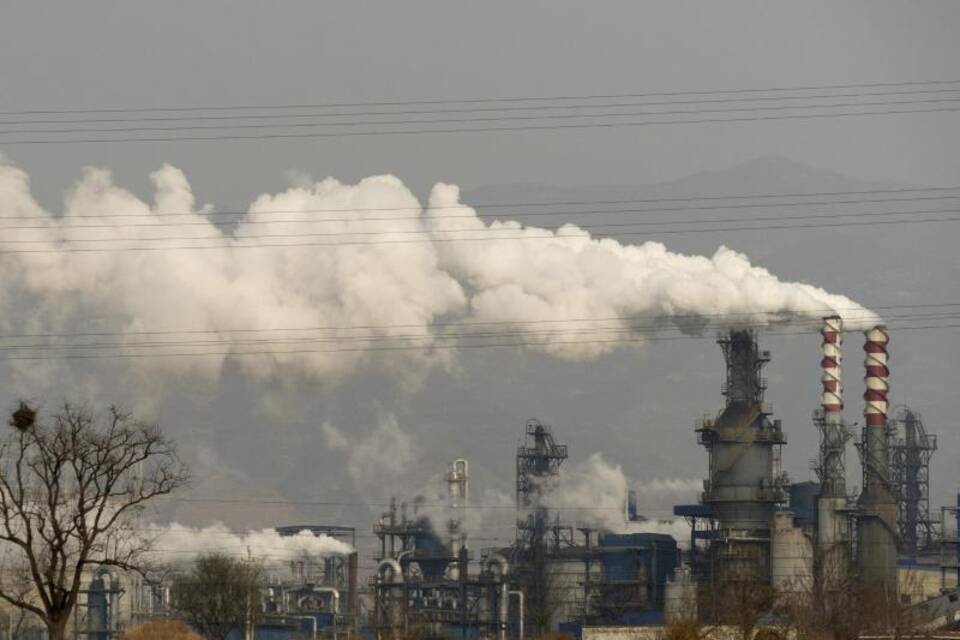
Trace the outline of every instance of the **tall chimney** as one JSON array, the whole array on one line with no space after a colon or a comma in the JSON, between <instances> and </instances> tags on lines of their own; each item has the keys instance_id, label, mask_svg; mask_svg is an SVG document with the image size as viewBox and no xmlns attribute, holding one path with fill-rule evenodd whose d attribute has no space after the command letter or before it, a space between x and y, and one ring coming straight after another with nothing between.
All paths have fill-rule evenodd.
<instances>
[{"instance_id":1,"label":"tall chimney","mask_svg":"<svg viewBox=\"0 0 960 640\"><path fill-rule=\"evenodd\" d=\"M838 316L825 317L821 331L822 339L822 351L823 357L821 361L822 375L822 390L821 405L825 416L838 416L843 409L842 394L841 367L842 319Z\"/></svg>"},{"instance_id":2,"label":"tall chimney","mask_svg":"<svg viewBox=\"0 0 960 640\"><path fill-rule=\"evenodd\" d=\"M840 589L845 584L850 555L850 531L847 510L845 459L845 448L849 437L842 415L843 404L841 371L842 353L842 320L838 315L823 318L822 337L821 381L822 387L820 411L815 416L815 423L821 433L819 456L817 469L820 481L820 490L817 501L817 580L823 592L827 593Z\"/></svg>"},{"instance_id":3,"label":"tall chimney","mask_svg":"<svg viewBox=\"0 0 960 640\"><path fill-rule=\"evenodd\" d=\"M891 490L887 423L889 376L887 344L889 339L885 326L879 325L866 331L865 354L866 383L864 417L865 421L862 442L863 488L860 499L860 526L859 563L863 587L889 597L896 594L896 502Z\"/></svg>"},{"instance_id":4,"label":"tall chimney","mask_svg":"<svg viewBox=\"0 0 960 640\"><path fill-rule=\"evenodd\" d=\"M842 319L836 316L824 318L821 331L822 339L821 380L822 387L821 408L823 418L820 456L821 496L833 498L846 498L844 455L847 436L842 417L843 404L841 371Z\"/></svg>"}]
</instances>

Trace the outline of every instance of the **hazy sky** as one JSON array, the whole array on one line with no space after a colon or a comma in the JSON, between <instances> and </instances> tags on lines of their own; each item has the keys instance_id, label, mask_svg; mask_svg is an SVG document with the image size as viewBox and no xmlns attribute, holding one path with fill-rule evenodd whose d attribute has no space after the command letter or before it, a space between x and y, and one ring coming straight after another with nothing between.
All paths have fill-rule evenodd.
<instances>
[{"instance_id":1,"label":"hazy sky","mask_svg":"<svg viewBox=\"0 0 960 640\"><path fill-rule=\"evenodd\" d=\"M632 93L958 79L960 2L773 2L571 2L567 0L528 2L265 2L225 0L196 2L6 2L0 11L0 111L277 104ZM0 154L31 175L34 195L53 210L86 165L112 170L117 183L149 196L148 174L167 162L184 170L199 200L226 209L309 176L354 181L369 175L393 173L423 196L436 181L452 182L485 201L517 194L619 193L694 176L669 189L676 191L754 193L867 185L960 185L960 114L928 113L891 116L557 131L288 140L78 144L22 146L0 144ZM358 441L381 429L388 413L415 448L404 486L425 482L453 456L468 455L491 491L512 492L512 450L526 417L549 419L577 457L602 450L632 478L703 476L706 458L690 426L698 415L720 408L720 351L708 341L612 355L590 364L566 364L539 355L483 353L465 355L456 376L434 372L415 394L402 394L371 373L322 390L297 387L282 409L265 405L255 384L232 372L212 391L169 387L156 400L162 422L184 443L197 470L194 495L234 494L321 500L343 495L383 499L388 488L351 485L344 450L330 449L320 424L329 422ZM709 254L726 242L781 276L813 283L869 304L960 301L954 224L918 229L706 236L665 239L670 247ZM935 504L949 500L958 483L956 364L960 351L955 329L893 339L895 392L914 399L944 443L935 460ZM817 399L817 337L772 340L771 393L791 439L784 462L794 476L806 479L816 440L808 419ZM206 506L181 510L185 518L222 517L236 523L270 524L273 519L350 520L367 527L366 514L311 508L257 511ZM851 389L859 395L859 338L850 338ZM97 399L132 404L129 389ZM851 396L847 413L855 419L861 401Z\"/></svg>"}]
</instances>

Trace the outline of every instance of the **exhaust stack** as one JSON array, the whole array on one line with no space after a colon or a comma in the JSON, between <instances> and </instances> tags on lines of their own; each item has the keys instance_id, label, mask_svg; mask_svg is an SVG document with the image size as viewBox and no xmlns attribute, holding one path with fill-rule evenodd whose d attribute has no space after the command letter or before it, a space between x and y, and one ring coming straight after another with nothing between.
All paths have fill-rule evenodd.
<instances>
[{"instance_id":1,"label":"exhaust stack","mask_svg":"<svg viewBox=\"0 0 960 640\"><path fill-rule=\"evenodd\" d=\"M866 385L864 415L865 422L861 446L863 474L863 490L860 497L859 563L863 588L879 591L881 595L892 596L896 595L896 502L891 489L887 422L889 382L888 350L889 337L885 327L881 325L866 331L865 354Z\"/></svg>"},{"instance_id":2,"label":"exhaust stack","mask_svg":"<svg viewBox=\"0 0 960 640\"><path fill-rule=\"evenodd\" d=\"M819 411L815 413L814 421L821 434L819 456L816 469L820 480L820 492L817 499L817 579L823 591L828 592L841 588L846 580L850 554L850 532L847 507L845 460L845 449L849 437L842 415L843 403L842 364L842 320L838 315L824 318L821 331L822 341L821 380L822 384L821 403Z\"/></svg>"},{"instance_id":3,"label":"exhaust stack","mask_svg":"<svg viewBox=\"0 0 960 640\"><path fill-rule=\"evenodd\" d=\"M842 394L841 369L842 319L838 316L824 318L824 324L821 330L822 340L822 389L821 404L825 417L838 416L843 409Z\"/></svg>"}]
</instances>

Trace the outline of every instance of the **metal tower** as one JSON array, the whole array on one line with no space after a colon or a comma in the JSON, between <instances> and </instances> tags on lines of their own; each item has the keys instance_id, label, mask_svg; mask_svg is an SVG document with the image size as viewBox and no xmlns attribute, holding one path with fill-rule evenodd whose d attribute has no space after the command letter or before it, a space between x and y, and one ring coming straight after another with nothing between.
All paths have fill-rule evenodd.
<instances>
[{"instance_id":1,"label":"metal tower","mask_svg":"<svg viewBox=\"0 0 960 640\"><path fill-rule=\"evenodd\" d=\"M525 441L517 450L516 463L516 499L518 512L517 541L520 547L530 549L544 545L548 524L548 508L542 501L543 494L549 489L549 482L559 474L560 466L567 457L567 446L556 444L548 425L544 425L537 420L531 419L526 422Z\"/></svg>"},{"instance_id":2,"label":"metal tower","mask_svg":"<svg viewBox=\"0 0 960 640\"><path fill-rule=\"evenodd\" d=\"M937 446L937 437L926 432L921 416L907 407L899 407L891 424L891 473L894 492L897 497L897 526L901 553L914 557L934 541L934 533L929 504L929 466L931 457Z\"/></svg>"},{"instance_id":3,"label":"metal tower","mask_svg":"<svg viewBox=\"0 0 960 640\"><path fill-rule=\"evenodd\" d=\"M513 577L525 594L527 625L541 633L547 629L552 611L551 592L546 566L549 539L547 534L551 530L549 510L543 499L559 472L560 466L567 457L567 446L556 444L549 427L536 420L527 420L525 432L525 442L517 449L516 462L516 498L518 514L516 540L512 553ZM560 528L558 521L552 529L557 533Z\"/></svg>"}]
</instances>

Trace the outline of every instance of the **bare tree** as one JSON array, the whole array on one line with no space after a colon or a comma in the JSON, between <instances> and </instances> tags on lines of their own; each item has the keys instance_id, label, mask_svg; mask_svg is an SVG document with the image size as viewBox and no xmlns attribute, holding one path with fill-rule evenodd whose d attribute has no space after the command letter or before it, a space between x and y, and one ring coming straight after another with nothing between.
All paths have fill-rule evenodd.
<instances>
[{"instance_id":1,"label":"bare tree","mask_svg":"<svg viewBox=\"0 0 960 640\"><path fill-rule=\"evenodd\" d=\"M262 615L260 592L262 572L259 565L220 554L199 557L190 571L174 578L172 593L172 608L178 612L186 622L205 637L211 640L221 640L227 637L233 630L256 624Z\"/></svg>"},{"instance_id":2,"label":"bare tree","mask_svg":"<svg viewBox=\"0 0 960 640\"><path fill-rule=\"evenodd\" d=\"M0 440L0 555L5 569L0 577L0 599L39 617L47 628L49 640L62 640L88 570L98 565L130 570L142 570L143 553L150 544L130 528L133 519L152 499L169 494L186 483L188 475L173 446L156 425L142 422L113 407L100 420L87 410L68 405L47 422L23 402L10 418L11 433Z\"/></svg>"}]
</instances>

